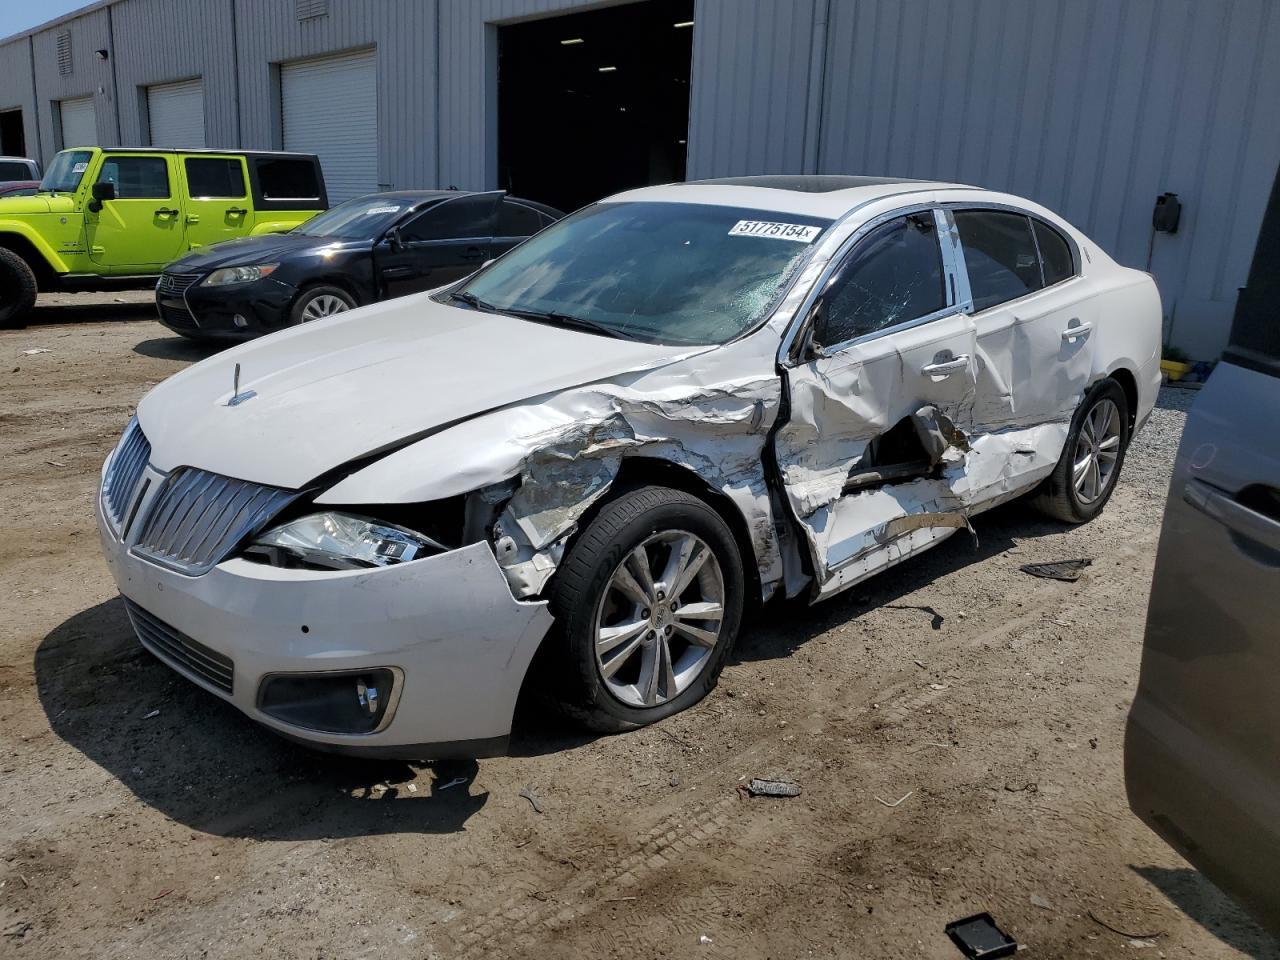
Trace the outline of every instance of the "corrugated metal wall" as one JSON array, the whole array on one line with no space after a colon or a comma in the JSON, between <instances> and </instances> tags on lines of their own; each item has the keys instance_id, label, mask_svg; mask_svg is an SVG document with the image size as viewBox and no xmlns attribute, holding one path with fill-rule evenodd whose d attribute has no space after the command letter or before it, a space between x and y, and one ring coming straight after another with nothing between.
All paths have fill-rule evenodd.
<instances>
[{"instance_id":1,"label":"corrugated metal wall","mask_svg":"<svg viewBox=\"0 0 1280 960\"><path fill-rule=\"evenodd\" d=\"M1214 356L1223 346L1237 291L1246 276L1265 203L1280 160L1280 5L1271 0L1130 0L902 0L890 3L831 0L818 170L953 179L1026 195L1062 213L1123 263L1146 269L1149 249L1174 341L1198 357ZM1176 191L1183 204L1182 224L1175 235L1151 235L1151 212L1157 194Z\"/></svg>"},{"instance_id":2,"label":"corrugated metal wall","mask_svg":"<svg viewBox=\"0 0 1280 960\"><path fill-rule=\"evenodd\" d=\"M435 68L436 0L330 0L328 15L298 21L295 0L235 0L240 81L242 147L278 148L280 143L278 63L374 46L377 57L379 156L379 181L384 187L405 188L435 186Z\"/></svg>"},{"instance_id":3,"label":"corrugated metal wall","mask_svg":"<svg viewBox=\"0 0 1280 960\"><path fill-rule=\"evenodd\" d=\"M40 141L43 151L42 161L45 165L60 146L60 131L51 102L94 95L99 138L103 142L116 141L119 136L111 60L97 60L95 50L110 49L110 14L107 8L99 8L77 18L71 22L34 35L31 40L35 72L35 98L39 106ZM70 34L71 72L65 75L59 72L57 44L60 33Z\"/></svg>"},{"instance_id":4,"label":"corrugated metal wall","mask_svg":"<svg viewBox=\"0 0 1280 960\"><path fill-rule=\"evenodd\" d=\"M888 173L969 181L1034 197L1077 223L1124 263L1152 269L1160 283L1176 342L1198 356L1213 356L1223 344L1237 286L1244 280L1269 186L1280 161L1280 4L1273 0L697 0L689 139L689 177L766 172ZM328 15L299 20L296 0L123 0L0 47L1 102L37 103L44 161L57 149L50 101L94 93L101 140L145 140L145 85L202 76L209 144L271 147L280 145L279 63L369 46L378 52L379 181L386 186L490 187L496 183L496 44L498 24L626 0L328 0ZM1156 194L1177 191L1185 206L1178 234L1150 236L1150 213ZM69 77L58 74L55 37L64 29L72 35L74 69ZM109 46L114 32L113 61L96 61L92 51ZM28 43L35 48L36 94L31 93Z\"/></svg>"},{"instance_id":5,"label":"corrugated metal wall","mask_svg":"<svg viewBox=\"0 0 1280 960\"><path fill-rule=\"evenodd\" d=\"M132 145L150 143L145 88L152 85L199 78L204 82L205 143L211 147L239 146L236 109L236 67L233 0L130 0L112 6L116 74L120 92L121 142Z\"/></svg>"}]
</instances>

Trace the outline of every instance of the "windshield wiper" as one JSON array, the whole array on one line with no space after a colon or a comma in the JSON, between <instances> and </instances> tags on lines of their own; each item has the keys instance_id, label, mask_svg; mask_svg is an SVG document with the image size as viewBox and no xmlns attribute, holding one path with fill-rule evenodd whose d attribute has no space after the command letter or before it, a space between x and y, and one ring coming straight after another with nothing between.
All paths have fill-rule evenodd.
<instances>
[{"instance_id":1,"label":"windshield wiper","mask_svg":"<svg viewBox=\"0 0 1280 960\"><path fill-rule=\"evenodd\" d=\"M636 341L641 341L640 337L600 322L585 318L554 311L517 310L508 308L501 311L521 318L590 332L614 338Z\"/></svg>"},{"instance_id":2,"label":"windshield wiper","mask_svg":"<svg viewBox=\"0 0 1280 960\"><path fill-rule=\"evenodd\" d=\"M451 292L448 299L464 303L475 309L486 312L499 312L497 308L483 300L471 292L465 291Z\"/></svg>"}]
</instances>

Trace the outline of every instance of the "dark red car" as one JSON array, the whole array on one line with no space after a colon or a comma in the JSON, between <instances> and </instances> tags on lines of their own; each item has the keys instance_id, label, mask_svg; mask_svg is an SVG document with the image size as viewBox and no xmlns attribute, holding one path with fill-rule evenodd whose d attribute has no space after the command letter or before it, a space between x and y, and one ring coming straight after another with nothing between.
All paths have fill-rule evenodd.
<instances>
[{"instance_id":1,"label":"dark red car","mask_svg":"<svg viewBox=\"0 0 1280 960\"><path fill-rule=\"evenodd\" d=\"M39 181L10 181L6 182L0 182L0 197L9 196L28 196L36 193L39 186Z\"/></svg>"}]
</instances>

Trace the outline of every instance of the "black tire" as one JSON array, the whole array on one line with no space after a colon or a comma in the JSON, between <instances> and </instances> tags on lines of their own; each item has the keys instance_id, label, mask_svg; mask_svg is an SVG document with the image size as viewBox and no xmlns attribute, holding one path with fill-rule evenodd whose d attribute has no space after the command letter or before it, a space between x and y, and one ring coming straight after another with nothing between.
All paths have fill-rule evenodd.
<instances>
[{"instance_id":1,"label":"black tire","mask_svg":"<svg viewBox=\"0 0 1280 960\"><path fill-rule=\"evenodd\" d=\"M336 298L344 304L346 310L354 309L357 305L353 297L346 291L341 288L330 285L317 285L306 289L298 296L290 310L290 323L295 326L306 322L304 315L311 304L326 297Z\"/></svg>"},{"instance_id":2,"label":"black tire","mask_svg":"<svg viewBox=\"0 0 1280 960\"><path fill-rule=\"evenodd\" d=\"M705 502L685 492L663 487L650 486L628 491L604 506L570 547L552 583L548 602L557 622L548 641L552 645L540 677L553 703L567 716L594 731L612 733L642 727L690 707L714 688L740 628L745 592L742 557L733 534L721 516ZM656 534L675 531L691 533L709 547L719 564L723 582L723 611L719 636L700 670L683 691L653 707L636 707L617 698L601 676L596 657L596 618L609 580L627 555Z\"/></svg>"},{"instance_id":3,"label":"black tire","mask_svg":"<svg viewBox=\"0 0 1280 960\"><path fill-rule=\"evenodd\" d=\"M23 258L9 250L0 247L0 328L16 328L24 325L27 317L35 304L38 291L36 276L31 268Z\"/></svg>"},{"instance_id":4,"label":"black tire","mask_svg":"<svg viewBox=\"0 0 1280 960\"><path fill-rule=\"evenodd\" d=\"M1055 468L1030 501L1034 508L1052 518L1071 524L1084 523L1094 518L1102 511L1117 485L1130 437L1130 414L1126 393L1115 380L1107 379L1096 383L1087 393L1074 415L1064 449ZM1114 465L1099 495L1086 502L1077 491L1073 478L1076 452L1086 420L1103 401L1110 401L1118 412L1119 447Z\"/></svg>"}]
</instances>

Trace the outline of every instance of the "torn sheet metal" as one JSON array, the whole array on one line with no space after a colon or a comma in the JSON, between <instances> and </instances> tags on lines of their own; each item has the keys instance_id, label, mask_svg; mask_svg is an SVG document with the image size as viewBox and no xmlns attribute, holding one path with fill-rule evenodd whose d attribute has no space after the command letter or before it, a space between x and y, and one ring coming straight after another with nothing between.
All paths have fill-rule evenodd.
<instances>
[{"instance_id":1,"label":"torn sheet metal","mask_svg":"<svg viewBox=\"0 0 1280 960\"><path fill-rule=\"evenodd\" d=\"M377 490L383 501L416 502L465 494L514 479L519 484L497 518L493 532L496 553L517 598L537 595L547 583L581 517L609 490L628 457L652 458L682 467L730 499L742 515L752 543L761 582L767 597L784 577L778 529L788 529L775 512L763 465L763 447L780 406L781 384L772 365L777 342L766 336L746 339L695 358L535 398L467 420L386 457L324 494L324 502L359 503L364 490Z\"/></svg>"}]
</instances>

